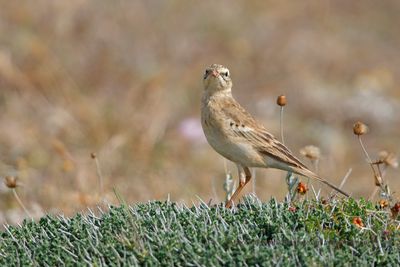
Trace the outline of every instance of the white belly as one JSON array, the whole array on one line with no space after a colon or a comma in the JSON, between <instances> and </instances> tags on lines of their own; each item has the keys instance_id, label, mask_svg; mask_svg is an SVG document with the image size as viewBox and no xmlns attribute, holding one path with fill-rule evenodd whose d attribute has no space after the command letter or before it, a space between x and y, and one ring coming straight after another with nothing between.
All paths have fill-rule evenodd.
<instances>
[{"instance_id":1,"label":"white belly","mask_svg":"<svg viewBox=\"0 0 400 267\"><path fill-rule=\"evenodd\" d=\"M267 167L264 159L253 147L253 146L245 142L239 138L232 137L228 139L224 136L214 131L207 131L203 128L207 139L209 144L220 154L226 158L236 163L239 163L244 166L251 167Z\"/></svg>"}]
</instances>

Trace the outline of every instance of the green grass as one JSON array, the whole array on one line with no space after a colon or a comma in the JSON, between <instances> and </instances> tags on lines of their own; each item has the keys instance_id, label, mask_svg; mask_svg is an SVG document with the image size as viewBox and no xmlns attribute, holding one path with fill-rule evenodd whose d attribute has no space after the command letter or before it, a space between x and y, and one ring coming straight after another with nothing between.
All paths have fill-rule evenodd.
<instances>
[{"instance_id":1,"label":"green grass","mask_svg":"<svg viewBox=\"0 0 400 267\"><path fill-rule=\"evenodd\" d=\"M399 222L391 219L388 212L379 210L371 203L364 201L344 200L326 205L312 201L297 202L296 212L290 209L287 203L279 203L275 200L264 203L253 197L247 197L235 210L224 209L221 205L209 207L204 204L189 208L175 203L155 201L130 207L112 207L106 212L99 212L99 216L92 213L68 218L57 216L46 216L38 222L25 221L22 226L8 227L0 235L0 265L69 265L161 265L169 266L190 265L277 265L285 266L290 265L396 265L400 264L400 237L398 228ZM366 228L358 228L352 223L354 216L360 216Z\"/></svg>"}]
</instances>

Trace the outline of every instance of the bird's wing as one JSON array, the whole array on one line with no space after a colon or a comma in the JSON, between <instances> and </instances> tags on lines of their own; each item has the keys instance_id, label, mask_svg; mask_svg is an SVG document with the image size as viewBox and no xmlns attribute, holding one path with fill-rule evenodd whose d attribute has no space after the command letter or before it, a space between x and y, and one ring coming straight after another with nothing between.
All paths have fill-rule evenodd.
<instances>
[{"instance_id":1,"label":"bird's wing","mask_svg":"<svg viewBox=\"0 0 400 267\"><path fill-rule=\"evenodd\" d=\"M223 106L222 112L228 122L228 126L232 135L246 139L246 141L250 142L256 150L260 153L275 159L292 167L303 169L308 169L300 160L295 157L287 147L277 140L274 136L267 132L265 128L259 123L238 103L233 98L225 102Z\"/></svg>"},{"instance_id":2,"label":"bird's wing","mask_svg":"<svg viewBox=\"0 0 400 267\"><path fill-rule=\"evenodd\" d=\"M260 153L270 157L291 167L292 167L292 171L301 175L315 179L331 187L345 196L349 197L349 194L312 172L298 159L293 155L287 147L277 140L274 136L267 132L265 128L259 123L242 107L233 98L228 100L223 103L221 111L228 123L231 135L241 138L245 138L246 142L250 142L256 150Z\"/></svg>"}]
</instances>

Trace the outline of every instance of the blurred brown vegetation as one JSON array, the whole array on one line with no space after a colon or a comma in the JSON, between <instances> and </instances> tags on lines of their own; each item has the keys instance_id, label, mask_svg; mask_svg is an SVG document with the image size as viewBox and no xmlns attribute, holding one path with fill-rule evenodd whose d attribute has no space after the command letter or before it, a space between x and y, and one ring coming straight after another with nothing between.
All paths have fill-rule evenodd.
<instances>
[{"instance_id":1,"label":"blurred brown vegetation","mask_svg":"<svg viewBox=\"0 0 400 267\"><path fill-rule=\"evenodd\" d=\"M106 198L113 203L117 202L111 189L115 187L127 202L165 199L169 195L172 200L197 201L196 196L216 201L224 199L222 187L225 178L223 160L206 143L199 125L199 113L203 68L213 63L225 64L231 70L236 98L275 134L279 137L279 111L275 97L284 93L288 100L284 115L286 144L300 157L299 149L307 145L317 145L321 150L319 173L338 184L349 168L354 168L344 188L357 197L368 197L374 188L373 176L352 131L352 125L357 119L366 122L372 131L363 138L372 157L377 157L379 150L399 152L400 114L400 1L105 1L83 0L57 1L1 1L0 14L0 176L17 175L24 186L17 189L26 206L36 215L50 212L70 214L97 204L98 180L91 152L97 153L103 175ZM272 170L257 170L256 193L262 200L274 196L282 198L286 192L284 173ZM7 188L0 186L0 221L18 221L20 209ZM389 170L387 176L393 192L400 187L399 170ZM235 177L237 169L228 164Z\"/></svg>"}]
</instances>

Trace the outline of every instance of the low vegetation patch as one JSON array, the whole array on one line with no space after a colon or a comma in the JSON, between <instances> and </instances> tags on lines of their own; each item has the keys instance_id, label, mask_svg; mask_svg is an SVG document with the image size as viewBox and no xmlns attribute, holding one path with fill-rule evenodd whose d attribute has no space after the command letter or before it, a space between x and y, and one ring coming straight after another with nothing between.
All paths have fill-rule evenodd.
<instances>
[{"instance_id":1,"label":"low vegetation patch","mask_svg":"<svg viewBox=\"0 0 400 267\"><path fill-rule=\"evenodd\" d=\"M112 207L106 212L100 211L98 215L91 213L70 218L48 215L37 222L25 221L20 227L8 226L0 235L0 266L31 265L49 266L85 264L97 266L104 265L164 265L168 266L195 265L270 265L274 266L301 265L323 265L327 266L346 265L400 265L399 249L400 245L399 222L391 212L364 200L336 200L330 203L304 200L294 205L280 203L273 199L263 204L256 197L246 197L242 203L232 210L225 208L221 205L209 206L205 204L189 207L171 202L161 202L157 201L131 206Z\"/></svg>"}]
</instances>

